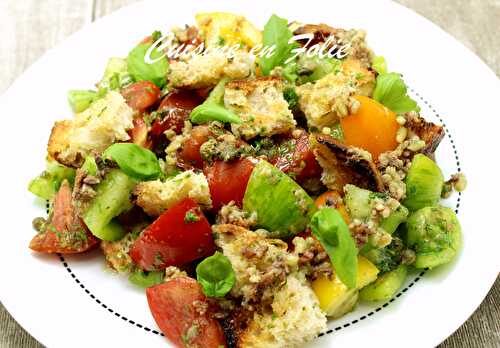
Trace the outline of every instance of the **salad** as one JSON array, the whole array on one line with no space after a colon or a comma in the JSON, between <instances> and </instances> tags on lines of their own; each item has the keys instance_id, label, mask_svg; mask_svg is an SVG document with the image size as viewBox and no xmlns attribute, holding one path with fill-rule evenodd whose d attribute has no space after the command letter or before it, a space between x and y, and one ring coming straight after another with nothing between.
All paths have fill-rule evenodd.
<instances>
[{"instance_id":1,"label":"salad","mask_svg":"<svg viewBox=\"0 0 500 348\"><path fill-rule=\"evenodd\" d=\"M440 204L440 200L465 189L466 179L460 172L445 179L433 155L445 133L443 127L423 119L399 72L390 72L384 58L371 52L363 30L346 30L322 24L302 24L272 15L261 31L242 16L222 12L196 14L196 24L173 29L167 34L156 31L132 48L126 58L111 58L94 90L70 90L67 97L75 116L54 123L48 143L46 170L28 184L30 192L50 202L49 216L33 219L36 234L28 247L37 253L82 254L99 247L108 266L144 289L153 318L171 343L180 347L297 347L326 331L328 322L351 312L359 301L386 301L397 293L412 270L438 267L455 259L461 245L461 228L454 211Z\"/></svg>"}]
</instances>

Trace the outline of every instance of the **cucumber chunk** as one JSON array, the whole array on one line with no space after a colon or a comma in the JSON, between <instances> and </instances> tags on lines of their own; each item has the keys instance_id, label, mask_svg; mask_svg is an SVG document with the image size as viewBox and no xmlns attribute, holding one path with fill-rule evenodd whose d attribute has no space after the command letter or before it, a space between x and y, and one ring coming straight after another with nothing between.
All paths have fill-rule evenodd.
<instances>
[{"instance_id":1,"label":"cucumber chunk","mask_svg":"<svg viewBox=\"0 0 500 348\"><path fill-rule=\"evenodd\" d=\"M245 211L257 214L257 226L270 231L272 237L277 238L287 238L305 230L310 219L316 210L314 202L308 195L294 180L266 161L261 160L254 168L250 177L243 200L243 207Z\"/></svg>"},{"instance_id":2,"label":"cucumber chunk","mask_svg":"<svg viewBox=\"0 0 500 348\"><path fill-rule=\"evenodd\" d=\"M121 226L116 222L112 221L113 218L126 211L132 207L129 197L131 192L136 185L137 181L131 178L118 169L112 169L98 185L96 189L97 195L93 200L89 207L83 215L83 219L87 226L93 234L101 240L114 241L123 237L125 232Z\"/></svg>"},{"instance_id":3,"label":"cucumber chunk","mask_svg":"<svg viewBox=\"0 0 500 348\"><path fill-rule=\"evenodd\" d=\"M28 191L45 200L51 200L60 188L62 182L67 179L72 186L75 178L75 169L63 166L54 161L51 161L46 163L46 170L41 174L29 182Z\"/></svg>"},{"instance_id":4,"label":"cucumber chunk","mask_svg":"<svg viewBox=\"0 0 500 348\"><path fill-rule=\"evenodd\" d=\"M378 277L376 281L363 288L360 292L360 299L367 301L377 301L388 300L393 297L396 293L401 287L406 279L407 275L407 266L403 265L399 265L395 270L386 273Z\"/></svg>"},{"instance_id":5,"label":"cucumber chunk","mask_svg":"<svg viewBox=\"0 0 500 348\"><path fill-rule=\"evenodd\" d=\"M407 208L402 205L400 205L396 210L391 213L388 217L381 220L379 225L388 233L392 235L396 230L401 223L406 222L409 212Z\"/></svg>"},{"instance_id":6,"label":"cucumber chunk","mask_svg":"<svg viewBox=\"0 0 500 348\"><path fill-rule=\"evenodd\" d=\"M383 194L369 191L350 184L349 184L344 187L345 195L344 200L351 218L356 219L365 220L372 219L373 199L377 197L383 199L387 199L387 196ZM379 225L382 228L388 233L393 234L394 232L401 223L405 222L409 213L408 209L401 205L387 217L380 220Z\"/></svg>"},{"instance_id":7,"label":"cucumber chunk","mask_svg":"<svg viewBox=\"0 0 500 348\"><path fill-rule=\"evenodd\" d=\"M351 218L364 220L371 216L372 207L370 195L373 193L368 190L360 188L351 184L349 184L344 187L345 195L344 201L349 212Z\"/></svg>"}]
</instances>

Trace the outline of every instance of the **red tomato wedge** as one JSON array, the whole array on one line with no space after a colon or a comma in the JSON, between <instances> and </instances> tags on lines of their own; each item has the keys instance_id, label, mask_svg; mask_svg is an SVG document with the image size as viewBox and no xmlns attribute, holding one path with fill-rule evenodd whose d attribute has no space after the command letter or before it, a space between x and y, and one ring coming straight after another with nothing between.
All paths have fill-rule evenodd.
<instances>
[{"instance_id":1,"label":"red tomato wedge","mask_svg":"<svg viewBox=\"0 0 500 348\"><path fill-rule=\"evenodd\" d=\"M177 157L177 163L179 167L186 169L190 169L194 168L201 169L203 168L203 160L200 153L200 149L201 145L207 141L212 134L209 129L206 125L199 126L193 127L189 137L183 143Z\"/></svg>"},{"instance_id":2,"label":"red tomato wedge","mask_svg":"<svg viewBox=\"0 0 500 348\"><path fill-rule=\"evenodd\" d=\"M273 161L274 165L282 171L288 174L292 174L292 176L296 181L301 182L306 179L318 176L321 174L321 168L317 162L313 153L310 147L309 136L307 132L303 131L297 139L290 139L293 150L289 152L280 153L280 155Z\"/></svg>"},{"instance_id":3,"label":"red tomato wedge","mask_svg":"<svg viewBox=\"0 0 500 348\"><path fill-rule=\"evenodd\" d=\"M240 207L241 207L247 184L255 164L253 160L248 158L241 159L229 162L218 161L214 162L211 166L206 168L204 171L208 181L214 211L218 211L223 205L227 204L231 201L233 201Z\"/></svg>"},{"instance_id":4,"label":"red tomato wedge","mask_svg":"<svg viewBox=\"0 0 500 348\"><path fill-rule=\"evenodd\" d=\"M145 148L151 149L152 144L150 139L148 137L148 127L143 118L141 117L136 117L133 121L134 128L128 132L131 138L131 142Z\"/></svg>"},{"instance_id":5,"label":"red tomato wedge","mask_svg":"<svg viewBox=\"0 0 500 348\"><path fill-rule=\"evenodd\" d=\"M77 215L72 203L72 191L68 182L65 179L54 199L53 209L52 214L45 227L45 231L36 235L31 241L29 247L35 251L45 253L57 253L68 254L81 253L91 249L99 241L92 235L83 222Z\"/></svg>"},{"instance_id":6,"label":"red tomato wedge","mask_svg":"<svg viewBox=\"0 0 500 348\"><path fill-rule=\"evenodd\" d=\"M121 92L127 103L131 108L138 111L142 113L157 103L160 99L161 91L155 84L149 81L140 81L132 84L122 89Z\"/></svg>"},{"instance_id":7,"label":"red tomato wedge","mask_svg":"<svg viewBox=\"0 0 500 348\"><path fill-rule=\"evenodd\" d=\"M206 298L202 291L201 287L196 280L186 277L181 277L156 286L145 289L149 306L153 316L158 326L168 339L177 347L197 347L212 348L227 347L222 329L220 325L214 318L210 317L208 311L204 313L200 313L198 304L206 303Z\"/></svg>"},{"instance_id":8,"label":"red tomato wedge","mask_svg":"<svg viewBox=\"0 0 500 348\"><path fill-rule=\"evenodd\" d=\"M134 262L145 270L149 271L163 269L170 265L178 266L214 253L215 247L212 236L211 226L203 214L198 204L191 199L187 198L169 209L157 218L150 226L146 228L142 234L135 242L130 251L130 255Z\"/></svg>"},{"instance_id":9,"label":"red tomato wedge","mask_svg":"<svg viewBox=\"0 0 500 348\"><path fill-rule=\"evenodd\" d=\"M180 90L171 92L163 99L157 111L161 111L165 113L165 115L162 119L156 120L153 124L151 132L152 136L157 137L161 136L166 130L170 129L174 130L177 135L181 133L184 125L184 121L188 119L192 110L203 102L203 98L199 96L199 94L194 91L188 90Z\"/></svg>"}]
</instances>

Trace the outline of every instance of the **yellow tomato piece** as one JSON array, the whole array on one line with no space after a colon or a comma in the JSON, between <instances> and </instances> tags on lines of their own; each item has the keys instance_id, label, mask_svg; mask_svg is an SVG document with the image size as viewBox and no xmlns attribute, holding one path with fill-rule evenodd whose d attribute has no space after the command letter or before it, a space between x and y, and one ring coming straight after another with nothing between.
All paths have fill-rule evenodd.
<instances>
[{"instance_id":1,"label":"yellow tomato piece","mask_svg":"<svg viewBox=\"0 0 500 348\"><path fill-rule=\"evenodd\" d=\"M362 256L358 256L358 263L357 284L357 288L360 289L373 282L376 280L379 272L378 268L370 261L366 258Z\"/></svg>"},{"instance_id":2,"label":"yellow tomato piece","mask_svg":"<svg viewBox=\"0 0 500 348\"><path fill-rule=\"evenodd\" d=\"M337 209L346 223L346 224L350 224L350 219L340 194L338 191L327 191L319 196L316 200L315 204L318 208L325 207L333 207Z\"/></svg>"},{"instance_id":3,"label":"yellow tomato piece","mask_svg":"<svg viewBox=\"0 0 500 348\"><path fill-rule=\"evenodd\" d=\"M250 22L242 16L230 13L218 12L211 13L200 13L195 16L198 25L205 37L205 44L209 47L225 45L231 46L237 44L243 44L250 48L262 42L262 33Z\"/></svg>"},{"instance_id":4,"label":"yellow tomato piece","mask_svg":"<svg viewBox=\"0 0 500 348\"><path fill-rule=\"evenodd\" d=\"M378 102L370 98L363 96L354 97L360 102L360 106L357 112L341 119L341 124L344 136L344 143L347 145L358 147L366 150L372 154L373 160L377 160L379 155L384 152L394 150L397 146L396 136L399 126L396 120L396 114Z\"/></svg>"},{"instance_id":5,"label":"yellow tomato piece","mask_svg":"<svg viewBox=\"0 0 500 348\"><path fill-rule=\"evenodd\" d=\"M327 277L321 277L313 281L311 285L319 301L320 308L330 317L339 317L352 309L357 300L358 290L376 280L379 270L367 259L362 256L358 256L357 285L355 289L348 289L346 285L342 283L340 279L335 275L332 280Z\"/></svg>"}]
</instances>

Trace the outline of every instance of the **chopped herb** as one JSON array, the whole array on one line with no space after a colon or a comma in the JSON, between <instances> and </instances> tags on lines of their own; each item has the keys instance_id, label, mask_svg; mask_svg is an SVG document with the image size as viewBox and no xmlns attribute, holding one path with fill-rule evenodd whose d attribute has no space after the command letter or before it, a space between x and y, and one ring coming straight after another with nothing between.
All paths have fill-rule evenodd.
<instances>
[{"instance_id":1,"label":"chopped herb","mask_svg":"<svg viewBox=\"0 0 500 348\"><path fill-rule=\"evenodd\" d=\"M192 210L187 211L185 215L184 220L185 223L189 223L196 222L200 220L200 217L191 209Z\"/></svg>"},{"instance_id":2,"label":"chopped herb","mask_svg":"<svg viewBox=\"0 0 500 348\"><path fill-rule=\"evenodd\" d=\"M153 42L155 42L162 37L162 35L161 31L155 30L157 31L155 31L151 34L151 38Z\"/></svg>"},{"instance_id":3,"label":"chopped herb","mask_svg":"<svg viewBox=\"0 0 500 348\"><path fill-rule=\"evenodd\" d=\"M283 94L284 97L287 102L288 102L289 106L290 109L294 109L297 106L298 102L298 96L295 90L296 89L292 87L288 87L284 89Z\"/></svg>"}]
</instances>

